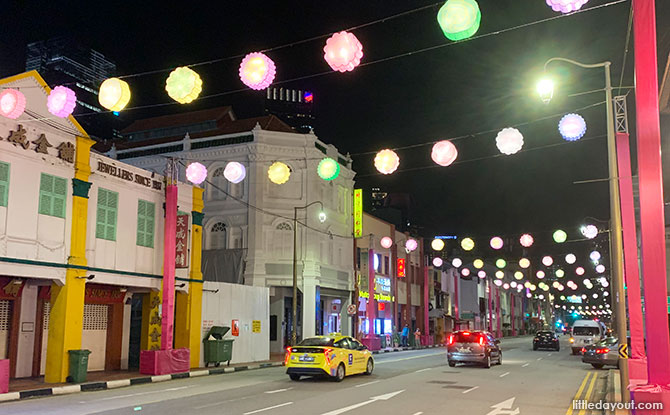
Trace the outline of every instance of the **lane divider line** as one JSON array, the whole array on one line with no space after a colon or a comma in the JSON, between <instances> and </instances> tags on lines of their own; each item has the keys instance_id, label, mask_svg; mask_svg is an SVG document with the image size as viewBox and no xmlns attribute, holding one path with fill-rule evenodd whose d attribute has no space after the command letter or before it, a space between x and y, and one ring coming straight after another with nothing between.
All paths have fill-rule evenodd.
<instances>
[{"instance_id":1,"label":"lane divider line","mask_svg":"<svg viewBox=\"0 0 670 415\"><path fill-rule=\"evenodd\" d=\"M420 369L415 371L415 373L418 373L431 370L431 368L423 368L425 369Z\"/></svg>"},{"instance_id":2,"label":"lane divider line","mask_svg":"<svg viewBox=\"0 0 670 415\"><path fill-rule=\"evenodd\" d=\"M373 381L361 384L356 385L355 387L361 387L366 386L380 382L380 380L375 380L377 381Z\"/></svg>"},{"instance_id":3,"label":"lane divider line","mask_svg":"<svg viewBox=\"0 0 670 415\"><path fill-rule=\"evenodd\" d=\"M502 377L501 378L506 376L510 374L510 372L506 372L502 374L498 377Z\"/></svg>"},{"instance_id":4,"label":"lane divider line","mask_svg":"<svg viewBox=\"0 0 670 415\"><path fill-rule=\"evenodd\" d=\"M282 407L293 404L293 402L287 402L285 403L276 405L269 407L256 410L247 412L246 412L242 415L249 415L274 409L281 407Z\"/></svg>"},{"instance_id":5,"label":"lane divider line","mask_svg":"<svg viewBox=\"0 0 670 415\"><path fill-rule=\"evenodd\" d=\"M529 366L530 363L526 363L522 365L522 367L526 367Z\"/></svg>"},{"instance_id":6,"label":"lane divider line","mask_svg":"<svg viewBox=\"0 0 670 415\"><path fill-rule=\"evenodd\" d=\"M583 380L572 401L567 411L566 410L566 415L572 415L573 413L573 402L578 401L586 385L591 374L595 374L595 372L588 372Z\"/></svg>"},{"instance_id":7,"label":"lane divider line","mask_svg":"<svg viewBox=\"0 0 670 415\"><path fill-rule=\"evenodd\" d=\"M468 393L475 390L479 388L479 386L475 386L462 392L464 394Z\"/></svg>"},{"instance_id":8,"label":"lane divider line","mask_svg":"<svg viewBox=\"0 0 670 415\"><path fill-rule=\"evenodd\" d=\"M271 394L278 393L290 390L291 388L285 388L283 389L279 389L270 391L266 391L263 393L267 394Z\"/></svg>"},{"instance_id":9,"label":"lane divider line","mask_svg":"<svg viewBox=\"0 0 670 415\"><path fill-rule=\"evenodd\" d=\"M535 360L539 361L542 360L542 357L540 357Z\"/></svg>"}]
</instances>

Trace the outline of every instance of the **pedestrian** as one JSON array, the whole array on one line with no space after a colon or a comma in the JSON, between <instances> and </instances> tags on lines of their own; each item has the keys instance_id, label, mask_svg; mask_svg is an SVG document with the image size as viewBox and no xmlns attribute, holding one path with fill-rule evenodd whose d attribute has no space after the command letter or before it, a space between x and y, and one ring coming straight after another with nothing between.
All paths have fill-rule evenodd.
<instances>
[{"instance_id":1,"label":"pedestrian","mask_svg":"<svg viewBox=\"0 0 670 415\"><path fill-rule=\"evenodd\" d=\"M402 347L407 347L408 345L408 339L410 330L407 324L405 324L403 329L402 330L401 335L402 339L401 344L402 342Z\"/></svg>"},{"instance_id":2,"label":"pedestrian","mask_svg":"<svg viewBox=\"0 0 670 415\"><path fill-rule=\"evenodd\" d=\"M419 348L421 344L420 341L421 332L419 328L418 327L414 333L415 339L415 347Z\"/></svg>"}]
</instances>

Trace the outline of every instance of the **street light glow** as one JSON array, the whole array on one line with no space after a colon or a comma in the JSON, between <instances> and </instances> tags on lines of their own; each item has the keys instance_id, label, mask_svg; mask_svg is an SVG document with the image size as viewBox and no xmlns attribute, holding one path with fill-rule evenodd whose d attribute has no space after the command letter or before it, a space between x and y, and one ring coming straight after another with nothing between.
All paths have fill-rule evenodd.
<instances>
[{"instance_id":1,"label":"street light glow","mask_svg":"<svg viewBox=\"0 0 670 415\"><path fill-rule=\"evenodd\" d=\"M545 104L549 103L553 97L554 89L554 81L548 78L545 78L540 80L537 84L536 89L540 97Z\"/></svg>"},{"instance_id":2,"label":"street light glow","mask_svg":"<svg viewBox=\"0 0 670 415\"><path fill-rule=\"evenodd\" d=\"M327 217L326 213L322 210L321 212L320 210L318 217L320 222L323 223L326 221Z\"/></svg>"}]
</instances>

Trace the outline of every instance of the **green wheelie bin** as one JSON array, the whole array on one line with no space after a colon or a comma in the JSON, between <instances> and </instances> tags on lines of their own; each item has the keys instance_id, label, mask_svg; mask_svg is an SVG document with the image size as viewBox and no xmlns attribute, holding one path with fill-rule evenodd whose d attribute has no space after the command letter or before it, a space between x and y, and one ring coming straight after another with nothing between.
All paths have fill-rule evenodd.
<instances>
[{"instance_id":1,"label":"green wheelie bin","mask_svg":"<svg viewBox=\"0 0 670 415\"><path fill-rule=\"evenodd\" d=\"M232 357L232 348L234 339L223 339L230 329L230 327L220 326L213 326L209 331L206 337L203 341L204 345L204 362L206 368L211 363L218 367L221 362L227 361L228 366Z\"/></svg>"},{"instance_id":2,"label":"green wheelie bin","mask_svg":"<svg viewBox=\"0 0 670 415\"><path fill-rule=\"evenodd\" d=\"M82 383L86 381L87 376L88 364L89 356L91 352L90 350L68 350L69 358L69 375L66 380L72 383Z\"/></svg>"}]
</instances>

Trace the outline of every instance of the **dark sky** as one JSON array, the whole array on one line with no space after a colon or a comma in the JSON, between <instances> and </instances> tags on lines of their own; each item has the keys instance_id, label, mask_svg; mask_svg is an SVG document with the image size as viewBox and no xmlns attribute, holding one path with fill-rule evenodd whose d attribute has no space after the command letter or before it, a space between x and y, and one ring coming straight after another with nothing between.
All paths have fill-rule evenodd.
<instances>
[{"instance_id":1,"label":"dark sky","mask_svg":"<svg viewBox=\"0 0 670 415\"><path fill-rule=\"evenodd\" d=\"M495 146L495 132L478 134L604 101L604 92L572 97L566 95L604 87L602 72L556 64L550 68L560 81L555 100L544 106L533 92L545 59L558 55L586 62L612 61L613 83L618 86L622 66L630 1L601 9L356 69L353 73L331 73L285 85L314 91L318 118L316 132L320 139L354 155L359 186L366 188L375 185L392 192L410 192L415 202L417 223L426 227L426 233L486 235L549 231L560 226L574 231L586 217L609 219L607 183L573 184L577 181L607 177L604 105L580 112L589 125L586 137L577 143L565 143L557 133L557 117L519 127L525 138L524 153L502 157ZM153 2L16 2L2 13L6 16L0 29L0 76L23 71L25 43L61 35L73 35L117 63L119 75L150 71L246 53L333 32L434 3L430 1L261 1L230 2ZM439 5L416 13L353 31L364 45L364 63L449 42L442 34L435 18ZM486 34L558 15L541 0L479 0L483 19L478 34ZM461 136L472 135L455 142L459 151L458 164L437 169L430 159L430 145L397 151L402 159L399 171L390 176L375 175L370 152ZM277 81L329 71L322 50L325 38L268 53L278 66ZM195 102L189 106L172 105L156 109L129 111L128 118L232 104L240 118L261 113L263 93L247 90ZM203 96L242 89L237 73L240 58L195 68L204 80ZM163 89L166 73L128 78L133 92L131 107L170 102ZM632 48L623 85L632 85ZM657 0L660 18L669 16L668 6ZM587 8L607 3L603 0L591 0Z\"/></svg>"}]
</instances>

